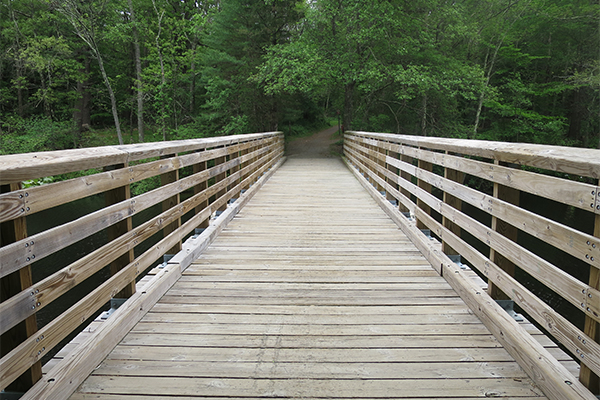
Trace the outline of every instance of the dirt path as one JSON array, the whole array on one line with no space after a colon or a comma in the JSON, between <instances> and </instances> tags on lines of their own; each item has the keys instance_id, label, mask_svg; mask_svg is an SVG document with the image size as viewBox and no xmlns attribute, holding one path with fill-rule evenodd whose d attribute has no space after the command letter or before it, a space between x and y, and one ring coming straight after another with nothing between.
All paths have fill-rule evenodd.
<instances>
[{"instance_id":1,"label":"dirt path","mask_svg":"<svg viewBox=\"0 0 600 400\"><path fill-rule=\"evenodd\" d=\"M290 141L287 145L286 150L286 154L288 157L299 158L327 158L336 157L335 153L341 153L341 147L339 150L335 144L340 138L334 134L339 130L337 126L332 127L317 133L309 137L300 138Z\"/></svg>"}]
</instances>

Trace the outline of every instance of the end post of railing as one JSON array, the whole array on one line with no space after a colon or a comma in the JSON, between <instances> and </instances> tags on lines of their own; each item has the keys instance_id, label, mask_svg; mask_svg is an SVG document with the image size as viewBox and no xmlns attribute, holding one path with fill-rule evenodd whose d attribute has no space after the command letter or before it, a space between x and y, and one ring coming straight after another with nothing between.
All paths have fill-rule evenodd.
<instances>
[{"instance_id":1,"label":"end post of railing","mask_svg":"<svg viewBox=\"0 0 600 400\"><path fill-rule=\"evenodd\" d=\"M1 335L0 340L1 357L3 357L19 345L28 338L34 335L37 331L36 313L34 313ZM31 266L27 265L18 270L0 279L0 301L3 302L9 298L32 286L32 281ZM0 246L4 246L8 244L17 242L27 237L27 232L26 217L22 216L11 220L0 223ZM42 378L42 374L41 361L37 361L26 371L6 388L5 391L22 393L26 391ZM5 193L22 189L22 182L1 185L0 192Z\"/></svg>"},{"instance_id":2,"label":"end post of railing","mask_svg":"<svg viewBox=\"0 0 600 400\"><path fill-rule=\"evenodd\" d=\"M582 383L593 393L597 395L600 394L600 377L592 371L588 366L582 363L580 367L580 373L579 378ZM584 329L584 333L594 340L596 343L600 343L600 327L598 322L594 319L586 315ZM589 285L595 289L600 289L600 270L594 266L590 264ZM594 231L593 235L600 238L600 214L596 214L594 222ZM596 203L594 204L600 205L600 193L595 193L596 197ZM600 181L599 179L596 186L600 187Z\"/></svg>"}]
</instances>

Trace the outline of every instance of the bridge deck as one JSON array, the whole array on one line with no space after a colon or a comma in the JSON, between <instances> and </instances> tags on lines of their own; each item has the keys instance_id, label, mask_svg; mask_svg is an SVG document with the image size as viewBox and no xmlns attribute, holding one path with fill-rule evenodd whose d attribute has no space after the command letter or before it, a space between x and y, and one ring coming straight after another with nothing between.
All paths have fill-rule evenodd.
<instances>
[{"instance_id":1,"label":"bridge deck","mask_svg":"<svg viewBox=\"0 0 600 400\"><path fill-rule=\"evenodd\" d=\"M336 159L289 159L184 275L81 386L71 399L127 399L168 398L246 398L269 397L309 398L447 398L458 399L496 397L531 399L545 398L514 361L389 218L383 213L341 162Z\"/></svg>"}]
</instances>

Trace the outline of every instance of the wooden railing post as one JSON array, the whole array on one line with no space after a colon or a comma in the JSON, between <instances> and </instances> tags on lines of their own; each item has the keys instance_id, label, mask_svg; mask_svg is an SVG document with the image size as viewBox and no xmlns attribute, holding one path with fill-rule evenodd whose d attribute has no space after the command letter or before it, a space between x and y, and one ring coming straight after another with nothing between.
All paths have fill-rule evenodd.
<instances>
[{"instance_id":1,"label":"wooden railing post","mask_svg":"<svg viewBox=\"0 0 600 400\"><path fill-rule=\"evenodd\" d=\"M393 187L393 188L397 190L399 189L399 185L394 180L387 178L386 177L386 182ZM386 164L386 168L392 172L393 174L398 175L399 173L399 169L395 167L388 164ZM398 159L399 157L399 153L391 151L387 151L387 156L392 157L390 158ZM386 198L389 202L397 199L390 193L386 189ZM400 204L399 200L398 203Z\"/></svg>"},{"instance_id":2,"label":"wooden railing post","mask_svg":"<svg viewBox=\"0 0 600 400\"><path fill-rule=\"evenodd\" d=\"M162 186L175 182L179 179L179 169L174 170L160 175L161 183ZM180 195L178 192L176 195L171 197L167 199L162 202L162 212L166 211L176 206L180 203ZM181 218L178 218L170 224L163 228L163 237L167 237L171 233L178 229L181 224ZM177 254L181 249L181 241L180 241L164 254ZM160 158L168 158L175 157L176 153L171 155L168 155Z\"/></svg>"},{"instance_id":3,"label":"wooden railing post","mask_svg":"<svg viewBox=\"0 0 600 400\"><path fill-rule=\"evenodd\" d=\"M514 205L519 205L520 191L494 182L493 197L499 199ZM491 225L492 229L516 243L518 238L518 229L502 220L498 220L495 216L492 216ZM490 260L501 268L510 275L514 277L515 269L514 263L510 261L493 249L490 249ZM488 287L488 292L491 297L496 300L506 300L510 299L507 295L500 290L493 282L489 282ZM495 165L499 165L499 161L495 161Z\"/></svg>"},{"instance_id":4,"label":"wooden railing post","mask_svg":"<svg viewBox=\"0 0 600 400\"><path fill-rule=\"evenodd\" d=\"M465 173L452 169L446 167L444 170L444 178L463 184ZM462 207L462 201L454 196L444 191L443 196L443 202L460 211ZM461 229L459 225L455 223L443 216L443 225L460 238L461 233ZM442 241L442 250L445 254L452 255L456 255L459 253L444 241ZM446 155L450 153L446 151Z\"/></svg>"},{"instance_id":5,"label":"wooden railing post","mask_svg":"<svg viewBox=\"0 0 600 400\"><path fill-rule=\"evenodd\" d=\"M109 206L125 200L130 199L130 185L125 185L105 192L105 205ZM115 239L132 230L132 220L130 217L107 228L108 241L111 242ZM111 277L134 260L134 250L133 248L112 262L109 266ZM133 281L114 297L116 298L127 298L131 296L135 293L135 281ZM105 171L109 171L128 167L128 164L119 164L104 168Z\"/></svg>"},{"instance_id":6,"label":"wooden railing post","mask_svg":"<svg viewBox=\"0 0 600 400\"><path fill-rule=\"evenodd\" d=\"M411 182L411 176L408 172L402 171L400 173L400 177L405 180L409 182ZM413 161L412 157L410 157L406 155L401 155L401 161L412 165ZM411 198L411 194L407 189L403 188L400 189L400 190L402 194L406 196L409 200ZM409 210L406 206L401 203L400 202L399 208L400 212L409 212Z\"/></svg>"},{"instance_id":7,"label":"wooden railing post","mask_svg":"<svg viewBox=\"0 0 600 400\"><path fill-rule=\"evenodd\" d=\"M592 393L597 395L600 394L600 378L583 363L581 362L579 379ZM600 328L598 322L586 315L585 320L584 333L598 343L600 342ZM593 288L600 289L600 270L594 266L590 266L590 270L589 285ZM596 214L595 217L594 232L594 236L600 238L600 214ZM596 193L596 203L600 205L600 193ZM596 246L600 246L599 242Z\"/></svg>"},{"instance_id":8,"label":"wooden railing post","mask_svg":"<svg viewBox=\"0 0 600 400\"><path fill-rule=\"evenodd\" d=\"M236 151L231 151L229 154L229 158L230 160L234 160L240 156L240 151L238 150L234 150ZM231 174L233 174L239 171L241 167L239 165L231 168ZM239 198L240 195L240 191L236 191L238 192L232 194L232 199L234 199ZM238 185L239 181L239 180L233 183L229 186L232 188ZM236 145L231 147L235 148L233 149L238 149L238 145Z\"/></svg>"},{"instance_id":9,"label":"wooden railing post","mask_svg":"<svg viewBox=\"0 0 600 400\"><path fill-rule=\"evenodd\" d=\"M418 162L418 168L430 172L434 169L432 163L419 159ZM423 210L429 215L431 215L431 211L430 206L423 201L417 198L417 206ZM421 179L418 179L418 187L430 193L432 188L431 184L428 183ZM417 217L416 225L418 229L427 229L427 226L421 221Z\"/></svg>"},{"instance_id":10,"label":"wooden railing post","mask_svg":"<svg viewBox=\"0 0 600 400\"><path fill-rule=\"evenodd\" d=\"M33 314L3 334L0 339L0 347L1 357L3 357L29 337L33 335L37 332L36 314ZM25 289L29 288L32 284L31 266L27 265L19 270L8 275L0 280L0 301L3 302L13 296ZM0 224L0 245L3 246L23 239L27 237L26 217L20 217ZM25 392L42 378L41 361L35 363L24 373L5 389L8 392ZM2 185L0 192L4 193L21 189L21 183Z\"/></svg>"},{"instance_id":11,"label":"wooden railing post","mask_svg":"<svg viewBox=\"0 0 600 400\"><path fill-rule=\"evenodd\" d=\"M196 174L201 172L207 169L207 165L206 161L204 161L193 165L193 173ZM208 185L207 186L208 180L204 180L199 184L194 187L194 195L196 195L207 189ZM208 197L207 199L199 203L199 205L195 207L195 214L198 214L204 210L208 205ZM208 216L207 218L201 221L197 227L198 228L203 229L208 228L210 219Z\"/></svg>"},{"instance_id":12,"label":"wooden railing post","mask_svg":"<svg viewBox=\"0 0 600 400\"><path fill-rule=\"evenodd\" d=\"M215 176L215 184L223 180L227 177L227 173L226 171ZM227 161L227 157L226 156L222 156L215 159L215 166L221 165ZM218 199L227 193L227 188L223 188L223 189L219 191L216 195L216 199ZM224 204L223 205L219 207L217 211L225 211L228 205Z\"/></svg>"}]
</instances>

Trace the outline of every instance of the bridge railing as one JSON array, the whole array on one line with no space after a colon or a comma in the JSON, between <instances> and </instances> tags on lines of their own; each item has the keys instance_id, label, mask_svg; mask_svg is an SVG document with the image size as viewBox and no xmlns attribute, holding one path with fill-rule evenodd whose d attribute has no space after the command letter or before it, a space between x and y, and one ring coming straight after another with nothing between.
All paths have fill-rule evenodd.
<instances>
[{"instance_id":1,"label":"bridge railing","mask_svg":"<svg viewBox=\"0 0 600 400\"><path fill-rule=\"evenodd\" d=\"M398 207L394 209L399 216L405 215L403 224L431 232L441 243L441 250L453 260L459 255L489 281L488 293L495 299L511 299L531 318L544 328L581 363L580 381L587 387L597 393L600 370L600 351L598 323L600 319L600 186L600 150L550 146L359 132L347 132L345 139L345 156L373 186ZM460 268L443 263L443 257L431 256L439 263L435 267L445 276L460 274ZM568 216L552 214L552 208L561 210ZM497 333L504 336L509 329L500 327Z\"/></svg>"},{"instance_id":2,"label":"bridge railing","mask_svg":"<svg viewBox=\"0 0 600 400\"><path fill-rule=\"evenodd\" d=\"M40 360L91 317L95 316L113 297L125 298L134 295L136 281L147 271L162 261L165 254L173 254L181 250L182 240L209 227L209 220L232 203L283 156L283 135L278 132L190 140L0 156L0 221L2 225L2 246L0 250L0 273L2 288L2 301L0 305L0 332L2 336L2 357L0 361L0 390L23 392L42 377ZM47 226L34 234L27 234L27 220L45 210L52 212L59 206L66 207L66 213L79 213L75 200L103 196L102 206L57 226ZM94 235L101 235L103 243L46 276L40 276L36 264L52 254L68 254L73 245ZM94 281L82 298L62 312L65 295L91 276ZM81 171L86 171L82 176L43 185L24 188L22 182ZM42 327L37 327L35 314L46 308L56 308L56 316ZM151 180L160 187L132 196L130 188L136 183ZM139 220L144 210L147 215Z\"/></svg>"}]
</instances>

